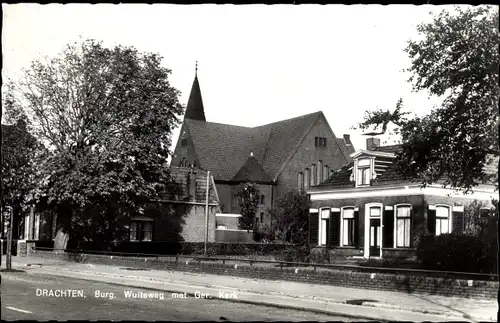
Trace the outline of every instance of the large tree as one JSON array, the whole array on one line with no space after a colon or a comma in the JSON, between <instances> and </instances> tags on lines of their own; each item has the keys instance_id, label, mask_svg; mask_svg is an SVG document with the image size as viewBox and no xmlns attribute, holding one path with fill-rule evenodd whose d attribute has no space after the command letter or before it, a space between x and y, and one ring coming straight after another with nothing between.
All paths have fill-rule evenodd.
<instances>
[{"instance_id":1,"label":"large tree","mask_svg":"<svg viewBox=\"0 0 500 323\"><path fill-rule=\"evenodd\" d=\"M423 117L409 117L407 113L402 112L402 100L398 101L395 111L370 111L366 113L364 121L359 124L360 128L382 127L384 133L390 123L395 125L395 132L401 136L402 149L396 160L399 167L408 178L418 178L423 185L434 183L441 178L446 178L446 184L469 191L481 183L492 183L498 187L498 173L485 172L485 166L495 163L494 168L498 167L499 146L498 139L499 115L499 17L497 8L481 6L463 9L459 6L452 12L444 10L434 18L431 23L422 24L417 27L420 39L409 41L405 50L411 59L411 66L407 69L412 75L409 80L413 85L415 91L425 90L444 99L442 104Z\"/></svg>"},{"instance_id":2,"label":"large tree","mask_svg":"<svg viewBox=\"0 0 500 323\"><path fill-rule=\"evenodd\" d=\"M17 90L12 94L17 105L22 106L28 117L34 134L51 152L40 166L45 175L42 187L45 203L56 210L61 230L77 240L90 240L104 245L123 238L126 233L126 223L130 216L142 214L148 202L157 197L169 181L168 157L172 131L179 123L178 117L184 111L178 100L178 91L170 85L168 77L171 71L161 66L162 57L153 53L140 53L135 48L119 46L108 48L93 40L71 43L58 57L35 60L25 72L23 78L12 82Z\"/></svg>"}]
</instances>

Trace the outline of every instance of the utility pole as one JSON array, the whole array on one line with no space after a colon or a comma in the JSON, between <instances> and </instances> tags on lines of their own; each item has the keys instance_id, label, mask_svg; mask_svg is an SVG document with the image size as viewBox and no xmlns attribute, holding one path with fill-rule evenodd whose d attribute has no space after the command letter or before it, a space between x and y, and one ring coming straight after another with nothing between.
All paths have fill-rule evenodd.
<instances>
[{"instance_id":1,"label":"utility pole","mask_svg":"<svg viewBox=\"0 0 500 323\"><path fill-rule=\"evenodd\" d=\"M209 212L209 191L210 175L210 171L207 171L206 191L206 195L205 212L205 231L204 252L205 256L207 253L208 233L209 232L208 228L209 220L208 222Z\"/></svg>"}]
</instances>

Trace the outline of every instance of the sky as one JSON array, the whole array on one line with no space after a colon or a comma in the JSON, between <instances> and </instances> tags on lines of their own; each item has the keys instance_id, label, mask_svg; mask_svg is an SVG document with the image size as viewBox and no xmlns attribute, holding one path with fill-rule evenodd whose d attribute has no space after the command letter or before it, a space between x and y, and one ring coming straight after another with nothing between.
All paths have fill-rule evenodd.
<instances>
[{"instance_id":1,"label":"sky","mask_svg":"<svg viewBox=\"0 0 500 323\"><path fill-rule=\"evenodd\" d=\"M403 99L405 110L420 115L427 113L442 99L430 96L427 92L412 92L412 86L407 81L410 75L402 70L410 67L410 59L404 51L408 40L417 38L416 25L433 20L430 12L437 13L451 6L373 5L244 5L100 4L96 5L84 4L2 4L3 14L2 46L3 58L2 76L17 79L22 67L28 67L32 60L46 55L55 57L67 43L90 38L102 41L107 46L119 45L133 46L140 51L159 53L163 58L163 66L171 69L170 84L181 91L180 103L186 104L195 74L195 62L198 61L198 75L207 121L253 127L322 110L337 138L349 133L356 149L365 148L366 137L352 127L362 120L366 110L383 109L394 109L399 98ZM381 142L392 143L398 138L383 136ZM173 146L177 141L180 128L173 132Z\"/></svg>"}]
</instances>

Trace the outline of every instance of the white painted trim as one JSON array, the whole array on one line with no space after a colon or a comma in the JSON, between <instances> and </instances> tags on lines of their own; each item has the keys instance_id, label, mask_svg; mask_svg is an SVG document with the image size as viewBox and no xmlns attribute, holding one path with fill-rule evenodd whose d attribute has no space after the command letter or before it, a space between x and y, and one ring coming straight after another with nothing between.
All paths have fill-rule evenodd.
<instances>
[{"instance_id":1,"label":"white painted trim","mask_svg":"<svg viewBox=\"0 0 500 323\"><path fill-rule=\"evenodd\" d=\"M350 157L354 159L355 158L362 155L366 155L376 157L395 157L395 155L394 153L390 153L377 151L372 151L360 149L360 150L357 151L351 154Z\"/></svg>"},{"instance_id":2,"label":"white painted trim","mask_svg":"<svg viewBox=\"0 0 500 323\"><path fill-rule=\"evenodd\" d=\"M453 206L453 212L464 212L464 206Z\"/></svg>"},{"instance_id":3,"label":"white painted trim","mask_svg":"<svg viewBox=\"0 0 500 323\"><path fill-rule=\"evenodd\" d=\"M218 213L217 212L216 217L223 217L238 218L242 216L239 214L228 214Z\"/></svg>"},{"instance_id":4,"label":"white painted trim","mask_svg":"<svg viewBox=\"0 0 500 323\"><path fill-rule=\"evenodd\" d=\"M452 206L447 204L436 204L435 207L447 207L449 211L448 212L448 233L452 234L453 219L453 215ZM436 214L434 221L438 220L437 219L437 211ZM433 225L436 226L436 224ZM437 234L436 235L437 237Z\"/></svg>"},{"instance_id":5,"label":"white painted trim","mask_svg":"<svg viewBox=\"0 0 500 323\"><path fill-rule=\"evenodd\" d=\"M347 209L353 209L353 214L356 210L357 209L353 206L345 206L341 208L340 225L340 239L339 246L342 247L343 247L344 229L343 222L344 224L344 210Z\"/></svg>"},{"instance_id":6,"label":"white painted trim","mask_svg":"<svg viewBox=\"0 0 500 323\"><path fill-rule=\"evenodd\" d=\"M341 208L331 208L331 212L341 212Z\"/></svg>"},{"instance_id":7,"label":"white painted trim","mask_svg":"<svg viewBox=\"0 0 500 323\"><path fill-rule=\"evenodd\" d=\"M429 205L428 208L430 210L436 210L436 205Z\"/></svg>"},{"instance_id":8,"label":"white painted trim","mask_svg":"<svg viewBox=\"0 0 500 323\"><path fill-rule=\"evenodd\" d=\"M310 208L309 211L309 213L317 213L320 211L316 208Z\"/></svg>"},{"instance_id":9,"label":"white painted trim","mask_svg":"<svg viewBox=\"0 0 500 323\"><path fill-rule=\"evenodd\" d=\"M247 232L247 230L241 229L224 229L216 228L215 230L223 231L227 231L242 232ZM249 233L253 232L253 230L248 230Z\"/></svg>"},{"instance_id":10,"label":"white painted trim","mask_svg":"<svg viewBox=\"0 0 500 323\"><path fill-rule=\"evenodd\" d=\"M318 224L318 246L323 246L321 239L322 235L323 228L322 227L323 220L322 213L323 210L329 210L328 219L330 218L330 207L319 208L318 219L319 223ZM326 234L325 241L325 245L327 245L328 241L328 228L326 228Z\"/></svg>"},{"instance_id":11,"label":"white painted trim","mask_svg":"<svg viewBox=\"0 0 500 323\"><path fill-rule=\"evenodd\" d=\"M373 207L380 207L381 209L380 224L381 228L380 233L381 233L380 244L380 252L379 257L382 257L383 235L383 226L382 228L383 220L383 216L384 212L383 211L384 207L382 203L376 202L372 202L374 203L369 203L365 204L365 217L364 240L364 258L369 258L370 238L370 208Z\"/></svg>"},{"instance_id":12,"label":"white painted trim","mask_svg":"<svg viewBox=\"0 0 500 323\"><path fill-rule=\"evenodd\" d=\"M394 226L393 235L393 247L394 249L398 248L397 245L397 208L401 206L410 206L411 210L410 221L410 244L411 246L412 232L412 227L413 221L412 217L414 216L413 211L413 205L408 203L402 203L394 205L393 210L393 217L394 221L393 228ZM401 249L410 248L408 247L398 247Z\"/></svg>"},{"instance_id":13,"label":"white painted trim","mask_svg":"<svg viewBox=\"0 0 500 323\"><path fill-rule=\"evenodd\" d=\"M385 206L385 210L388 211L392 211L393 210L393 206Z\"/></svg>"},{"instance_id":14,"label":"white painted trim","mask_svg":"<svg viewBox=\"0 0 500 323\"><path fill-rule=\"evenodd\" d=\"M354 210L355 212L359 212L359 207L355 207Z\"/></svg>"},{"instance_id":15,"label":"white painted trim","mask_svg":"<svg viewBox=\"0 0 500 323\"><path fill-rule=\"evenodd\" d=\"M454 197L467 199L490 200L499 196L493 190L489 191L477 191L472 194L465 194L446 188L429 186L425 188L422 188L418 185L411 185L413 186L395 187L361 187L356 189L320 191L321 192L308 192L311 197L311 201L344 199L350 198L373 197L398 196L421 195L427 195L445 197Z\"/></svg>"}]
</instances>

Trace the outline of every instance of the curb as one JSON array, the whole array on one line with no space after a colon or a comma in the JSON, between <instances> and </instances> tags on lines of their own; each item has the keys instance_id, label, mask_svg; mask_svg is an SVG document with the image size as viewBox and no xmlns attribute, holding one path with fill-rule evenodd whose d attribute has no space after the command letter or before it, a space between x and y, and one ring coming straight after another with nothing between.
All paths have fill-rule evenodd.
<instances>
[{"instance_id":1,"label":"curb","mask_svg":"<svg viewBox=\"0 0 500 323\"><path fill-rule=\"evenodd\" d=\"M213 300L218 300L222 301L244 303L254 305L303 311L332 316L341 316L352 319L359 320L381 320L380 316L360 315L345 314L341 311L335 311L325 310L296 305L282 304L273 303L269 301L258 301L239 299L214 298ZM43 274L58 276L71 277L86 280L103 282L96 277L109 278L115 278L141 281L151 283L157 282L160 283L167 283L180 284L173 281L166 281L153 278L148 278L136 276L129 276L117 274L72 270L60 270L55 272L50 270L44 271L34 271ZM365 304L360 306L371 307L386 308L390 310L394 310L406 312L411 312L422 315L429 315L440 316L457 319L464 319L463 315L455 315L436 311L432 313L429 311L426 313L419 311L413 311L408 309L400 308L393 306L382 306ZM361 305L352 305L324 298L298 297L274 293L270 293L269 296L280 297L287 299L302 299L310 301L315 301L319 304L327 304L347 306L354 308ZM185 293L184 290L164 288L147 287L128 282L115 282L103 281L107 283L114 285L145 289L170 293ZM184 284L187 286L196 288L196 287L212 289L219 288L235 289L247 293L255 295L268 295L268 294L236 289L232 287L219 287L211 285L194 285ZM93 275L95 277L75 277L67 273L78 273L85 276ZM187 295L194 296L195 294L190 292L186 292ZM382 321L391 321L391 319L382 319ZM62 272L66 272L64 275Z\"/></svg>"}]
</instances>

